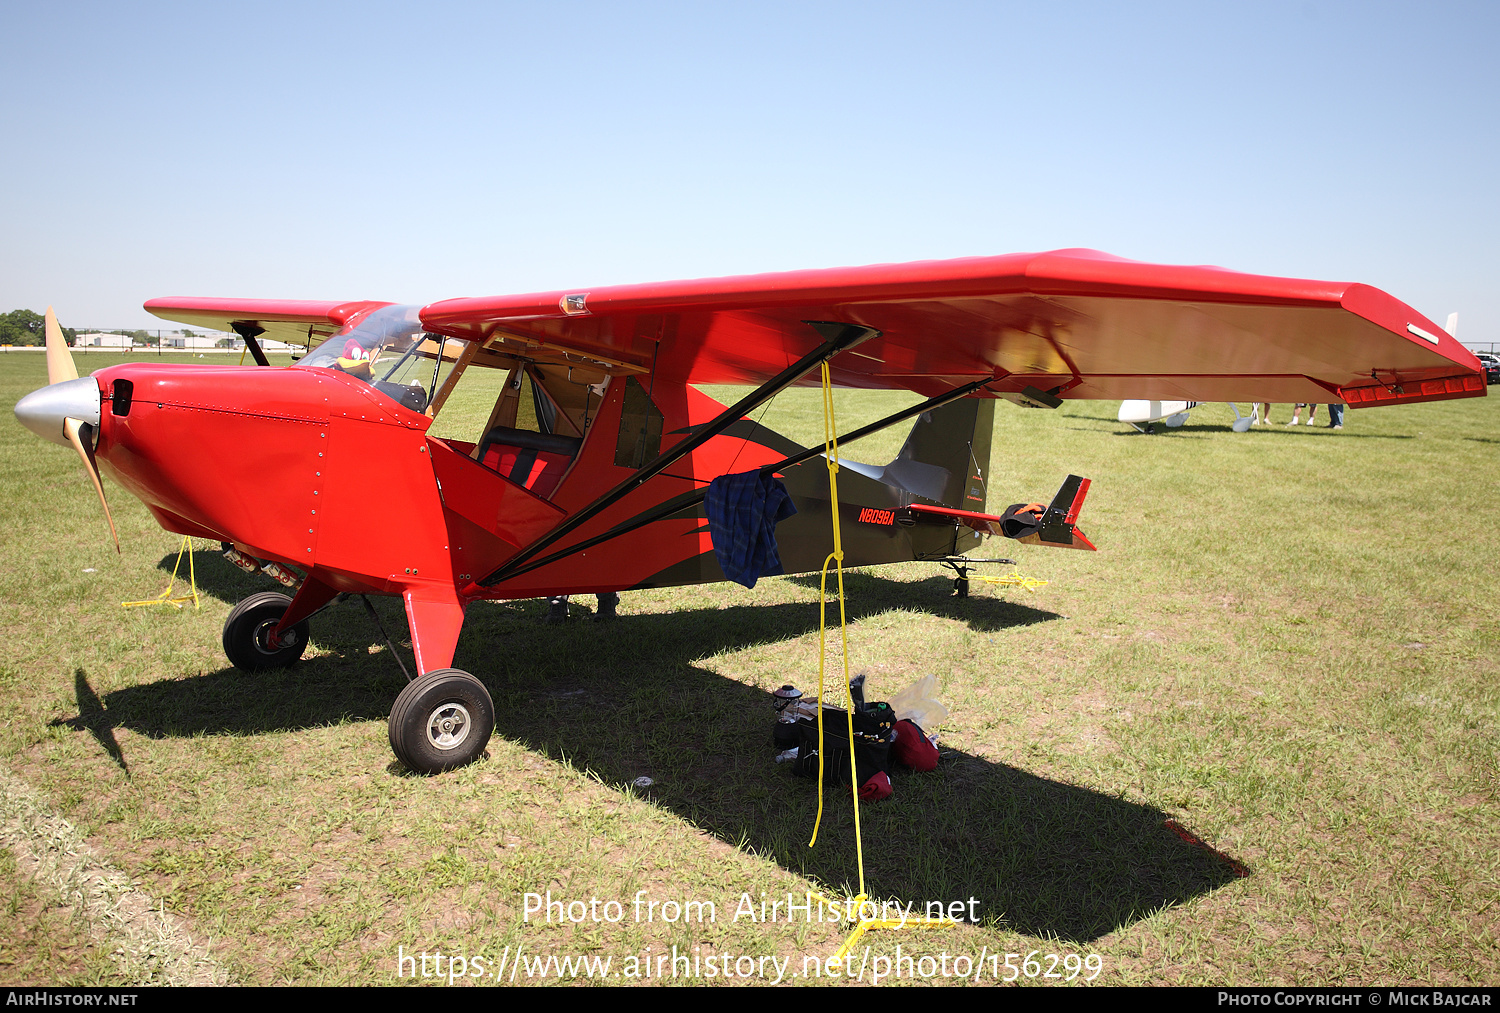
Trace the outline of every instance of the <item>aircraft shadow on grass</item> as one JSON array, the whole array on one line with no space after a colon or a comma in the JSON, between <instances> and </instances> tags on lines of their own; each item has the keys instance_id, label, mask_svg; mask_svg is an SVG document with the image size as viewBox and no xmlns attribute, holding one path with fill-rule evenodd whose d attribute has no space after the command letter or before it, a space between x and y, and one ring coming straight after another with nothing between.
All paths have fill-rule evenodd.
<instances>
[{"instance_id":1,"label":"aircraft shadow on grass","mask_svg":"<svg viewBox=\"0 0 1500 1013\"><path fill-rule=\"evenodd\" d=\"M621 618L607 625L589 622L586 595L574 599L575 618L561 628L543 625L544 602L480 603L472 608L454 665L479 674L491 691L497 708L497 734L593 774L623 792L636 792L721 840L810 878L829 891L853 894L857 885L851 806L847 791L829 787L817 848L807 848L817 808L816 785L773 763L770 742L773 714L768 693L702 668L700 658L768 646L817 631L816 604L785 603L630 616L626 594ZM1189 844L1166 827L1164 812L956 750L946 750L935 773L894 772L892 799L861 807L867 885L872 896L911 902L977 900L980 917L1029 934L1083 943L1235 880L1236 869L1220 855ZM122 726L149 737L265 733L353 720L383 720L404 679L362 607L345 604L315 619L314 644L326 652L287 670L251 675L231 669L95 695L83 670L76 674L80 716L61 723L89 732L123 770L127 768L112 730ZM1057 619L1056 614L987 596L953 597L945 577L907 583L856 572L846 576L852 622L896 607L960 621L977 630L996 631ZM240 583L202 559L199 588L238 595ZM406 634L398 603L375 602L392 637ZM786 678L808 690L816 672L797 671ZM643 775L654 782L644 790L627 787ZM263 589L265 581L247 576L247 590Z\"/></svg>"}]
</instances>

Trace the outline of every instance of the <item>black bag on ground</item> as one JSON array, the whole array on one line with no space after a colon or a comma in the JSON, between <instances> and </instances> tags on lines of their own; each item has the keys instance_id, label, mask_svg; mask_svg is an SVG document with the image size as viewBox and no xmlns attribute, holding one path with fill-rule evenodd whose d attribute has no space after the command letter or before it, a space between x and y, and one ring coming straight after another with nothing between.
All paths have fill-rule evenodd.
<instances>
[{"instance_id":1,"label":"black bag on ground","mask_svg":"<svg viewBox=\"0 0 1500 1013\"><path fill-rule=\"evenodd\" d=\"M882 702L868 705L853 714L854 748L857 783L862 785L877 772L889 773L889 753L894 734L895 715L889 705ZM849 723L845 709L826 707L823 712L824 783L848 785L849 781ZM816 718L801 718L796 723L799 751L792 771L799 776L817 778L819 768L818 733Z\"/></svg>"}]
</instances>

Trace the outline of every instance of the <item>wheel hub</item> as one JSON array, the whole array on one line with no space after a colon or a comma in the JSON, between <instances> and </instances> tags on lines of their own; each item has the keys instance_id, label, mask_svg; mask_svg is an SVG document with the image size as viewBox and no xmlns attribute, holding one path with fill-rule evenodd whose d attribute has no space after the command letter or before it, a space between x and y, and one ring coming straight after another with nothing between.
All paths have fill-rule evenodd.
<instances>
[{"instance_id":1,"label":"wheel hub","mask_svg":"<svg viewBox=\"0 0 1500 1013\"><path fill-rule=\"evenodd\" d=\"M472 725L470 713L462 704L455 702L448 702L432 711L427 722L427 733L430 744L439 750L450 750L458 748L468 738Z\"/></svg>"},{"instance_id":2,"label":"wheel hub","mask_svg":"<svg viewBox=\"0 0 1500 1013\"><path fill-rule=\"evenodd\" d=\"M297 638L296 629L288 629L279 637L272 635L279 619L270 619L258 626L255 631L254 638L254 644L262 654L273 655L296 644Z\"/></svg>"}]
</instances>

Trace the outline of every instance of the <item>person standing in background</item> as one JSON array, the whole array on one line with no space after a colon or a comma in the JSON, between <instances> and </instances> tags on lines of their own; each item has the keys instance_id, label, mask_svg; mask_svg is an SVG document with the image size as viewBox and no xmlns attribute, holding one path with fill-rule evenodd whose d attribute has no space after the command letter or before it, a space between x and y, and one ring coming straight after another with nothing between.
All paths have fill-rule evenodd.
<instances>
[{"instance_id":1,"label":"person standing in background","mask_svg":"<svg viewBox=\"0 0 1500 1013\"><path fill-rule=\"evenodd\" d=\"M1334 429L1342 429L1345 405L1341 403L1332 403L1328 405L1329 428ZM1309 425L1311 422L1311 416L1309 416Z\"/></svg>"},{"instance_id":2,"label":"person standing in background","mask_svg":"<svg viewBox=\"0 0 1500 1013\"><path fill-rule=\"evenodd\" d=\"M1291 421L1286 425L1294 426L1299 424L1299 414L1302 408L1306 407L1308 411L1306 423L1309 426L1313 424L1317 409L1317 404L1296 403L1294 407L1293 415Z\"/></svg>"},{"instance_id":3,"label":"person standing in background","mask_svg":"<svg viewBox=\"0 0 1500 1013\"><path fill-rule=\"evenodd\" d=\"M595 621L612 621L618 616L617 607L620 599L617 592L597 593L597 608L595 614ZM555 624L566 622L569 616L569 595L548 597L549 610L543 622Z\"/></svg>"}]
</instances>

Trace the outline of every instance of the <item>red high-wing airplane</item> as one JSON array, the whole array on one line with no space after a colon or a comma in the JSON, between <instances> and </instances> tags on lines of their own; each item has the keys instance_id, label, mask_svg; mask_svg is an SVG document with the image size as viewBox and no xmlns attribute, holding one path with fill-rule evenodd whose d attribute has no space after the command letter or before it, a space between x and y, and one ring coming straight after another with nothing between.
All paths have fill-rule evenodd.
<instances>
[{"instance_id":1,"label":"red high-wing airplane","mask_svg":"<svg viewBox=\"0 0 1500 1013\"><path fill-rule=\"evenodd\" d=\"M305 651L309 618L341 594L402 596L419 674L395 700L388 725L394 753L412 769L430 773L466 763L482 753L494 724L491 699L478 679L450 667L468 603L723 580L754 554L755 512L776 507L748 493L781 476L799 512L776 529L784 572L818 570L831 547L830 505L820 448L805 449L745 418L786 386L815 384L824 362L838 387L911 390L929 400L842 437L841 443L920 415L900 456L884 468L847 464L839 495L847 566L927 558L955 566L962 581L982 533L1092 549L1074 526L1088 482L1071 476L1048 508L985 514L992 399L1051 409L1064 399L1346 402L1353 408L1486 395L1480 363L1438 325L1370 286L1254 276L1214 268L1149 266L1082 249L1044 253L452 300L422 305L172 298L145 303L163 318L240 333L259 367L124 364L78 379L54 320L48 331L49 386L22 398L15 414L40 436L75 447L96 481L103 470L141 500L167 531L230 542L241 562L272 561L300 578L295 595L253 594L231 612L222 638L230 662L245 670L290 665ZM487 422L468 443L427 434L460 376L475 367L508 371ZM266 369L259 336L321 343L291 368ZM692 384L756 384L754 392L727 410ZM749 472L714 510L709 482ZM390 536L370 538L372 512Z\"/></svg>"}]
</instances>

